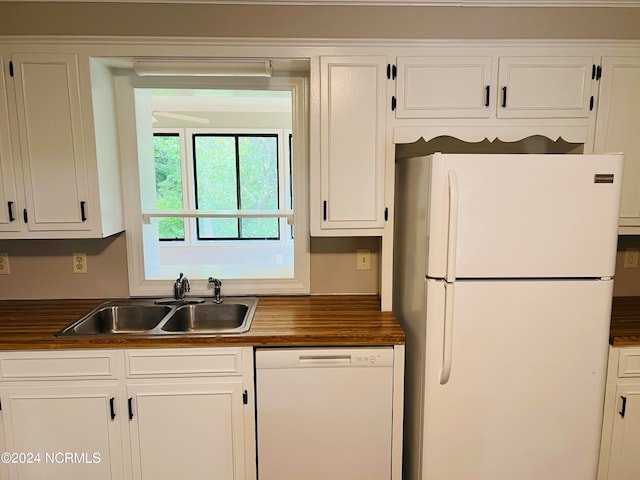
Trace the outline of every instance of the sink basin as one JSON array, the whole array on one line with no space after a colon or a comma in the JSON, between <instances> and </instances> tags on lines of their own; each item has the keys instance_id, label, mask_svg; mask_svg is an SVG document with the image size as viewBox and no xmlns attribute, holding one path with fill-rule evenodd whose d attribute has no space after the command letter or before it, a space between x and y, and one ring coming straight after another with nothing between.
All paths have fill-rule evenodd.
<instances>
[{"instance_id":1,"label":"sink basin","mask_svg":"<svg viewBox=\"0 0 640 480\"><path fill-rule=\"evenodd\" d=\"M156 304L153 300L138 300L105 302L89 313L58 332L55 336L110 335L146 336L165 335L204 335L242 333L249 330L258 302L257 297L225 297L222 304L208 303L192 304L188 302L175 305Z\"/></svg>"},{"instance_id":2,"label":"sink basin","mask_svg":"<svg viewBox=\"0 0 640 480\"><path fill-rule=\"evenodd\" d=\"M242 333L249 329L257 303L257 298L227 298L220 304L212 303L180 306L162 326L161 329L166 332L177 333L216 333L225 332Z\"/></svg>"},{"instance_id":3,"label":"sink basin","mask_svg":"<svg viewBox=\"0 0 640 480\"><path fill-rule=\"evenodd\" d=\"M144 333L152 330L173 310L169 306L134 303L123 304L112 302L108 302L101 305L79 320L62 330L58 335L124 334Z\"/></svg>"}]
</instances>

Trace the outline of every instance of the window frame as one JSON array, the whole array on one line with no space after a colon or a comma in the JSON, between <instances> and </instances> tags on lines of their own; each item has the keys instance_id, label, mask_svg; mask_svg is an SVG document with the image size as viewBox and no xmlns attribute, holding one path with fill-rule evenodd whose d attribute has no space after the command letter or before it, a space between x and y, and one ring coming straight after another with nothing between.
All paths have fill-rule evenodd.
<instances>
[{"instance_id":1,"label":"window frame","mask_svg":"<svg viewBox=\"0 0 640 480\"><path fill-rule=\"evenodd\" d=\"M293 179L295 214L292 221L294 231L307 233L296 235L294 246L294 278L272 278L226 279L221 277L224 282L223 295L265 294L308 294L310 290L310 251L309 224L309 80L305 77L274 77L266 79L238 78L215 78L181 77L170 78L138 77L130 71L116 70L114 76L118 114L118 131L121 141L121 154L123 174L123 194L125 202L125 223L127 243L130 296L149 296L166 295L171 292L172 281L168 279L159 280L146 278L145 271L144 243L141 201L140 174L138 167L138 156L145 152L139 152L138 136L152 135L154 129L137 121L136 109L147 108L137 103L134 91L138 88L204 88L290 91L292 96L292 130L296 138L293 147L294 174ZM206 296L211 294L206 276L190 279L192 295ZM209 276L217 276L215 271L210 271ZM176 270L176 279L180 272Z\"/></svg>"}]
</instances>

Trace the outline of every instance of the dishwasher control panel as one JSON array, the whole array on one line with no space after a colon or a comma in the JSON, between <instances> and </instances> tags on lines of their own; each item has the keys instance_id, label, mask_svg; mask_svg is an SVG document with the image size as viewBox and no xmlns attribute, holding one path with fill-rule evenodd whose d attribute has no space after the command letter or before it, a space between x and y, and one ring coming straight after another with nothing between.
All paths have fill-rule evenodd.
<instances>
[{"instance_id":1,"label":"dishwasher control panel","mask_svg":"<svg viewBox=\"0 0 640 480\"><path fill-rule=\"evenodd\" d=\"M334 348L256 348L256 368L302 368L325 367L393 367L394 347L378 347L374 348L362 347L355 347L345 348L338 347Z\"/></svg>"}]
</instances>

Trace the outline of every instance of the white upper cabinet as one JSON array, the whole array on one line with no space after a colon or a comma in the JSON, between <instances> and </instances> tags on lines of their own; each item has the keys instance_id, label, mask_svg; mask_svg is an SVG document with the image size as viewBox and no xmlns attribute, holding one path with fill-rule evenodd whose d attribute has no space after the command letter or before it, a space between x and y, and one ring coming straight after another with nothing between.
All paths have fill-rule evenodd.
<instances>
[{"instance_id":1,"label":"white upper cabinet","mask_svg":"<svg viewBox=\"0 0 640 480\"><path fill-rule=\"evenodd\" d=\"M602 58L602 72L594 148L595 152L624 152L624 165L620 214L621 233L640 234L640 143L638 139L638 125L640 125L640 56L632 57L622 57L615 56Z\"/></svg>"},{"instance_id":2,"label":"white upper cabinet","mask_svg":"<svg viewBox=\"0 0 640 480\"><path fill-rule=\"evenodd\" d=\"M92 219L87 217L88 187L80 97L78 68L76 56L72 54L14 54L12 57L19 137L26 203L25 221L29 231L66 230L91 230Z\"/></svg>"},{"instance_id":3,"label":"white upper cabinet","mask_svg":"<svg viewBox=\"0 0 640 480\"><path fill-rule=\"evenodd\" d=\"M401 118L489 118L490 112L492 61L492 56L467 57L463 56L433 57L397 57L397 94L396 117Z\"/></svg>"},{"instance_id":4,"label":"white upper cabinet","mask_svg":"<svg viewBox=\"0 0 640 480\"><path fill-rule=\"evenodd\" d=\"M118 157L112 155L107 159L102 158L96 148L97 137L104 134L94 130L92 102L92 90L88 57L65 53L14 53L6 54L3 65L8 64L9 77L5 79L3 92L15 109L9 108L9 121L14 141L12 153L15 178L18 192L22 194L25 203L14 202L12 216L17 218L18 228L0 228L3 233L0 238L91 238L108 236L123 229ZM1 215L0 225L6 225Z\"/></svg>"},{"instance_id":5,"label":"white upper cabinet","mask_svg":"<svg viewBox=\"0 0 640 480\"><path fill-rule=\"evenodd\" d=\"M431 56L410 56L397 58L396 109L395 117L399 119L412 118L437 118L514 119L589 118L592 106L591 89L594 58L590 56L503 56L496 53L472 56L458 56L459 51Z\"/></svg>"},{"instance_id":6,"label":"white upper cabinet","mask_svg":"<svg viewBox=\"0 0 640 480\"><path fill-rule=\"evenodd\" d=\"M11 142L9 126L9 117L5 73L5 63L1 54L0 57L3 67L0 72L0 232L15 232L20 230L20 225L17 216L18 206L17 193L13 165L13 157L11 149Z\"/></svg>"},{"instance_id":7,"label":"white upper cabinet","mask_svg":"<svg viewBox=\"0 0 640 480\"><path fill-rule=\"evenodd\" d=\"M500 98L496 115L501 118L589 118L591 107L591 84L594 61L593 57L500 57L498 81Z\"/></svg>"},{"instance_id":8,"label":"white upper cabinet","mask_svg":"<svg viewBox=\"0 0 640 480\"><path fill-rule=\"evenodd\" d=\"M320 138L319 185L313 185L311 201L312 219L312 235L340 234L366 235L382 229L384 225L386 125L387 103L387 56L329 56L320 58Z\"/></svg>"}]
</instances>

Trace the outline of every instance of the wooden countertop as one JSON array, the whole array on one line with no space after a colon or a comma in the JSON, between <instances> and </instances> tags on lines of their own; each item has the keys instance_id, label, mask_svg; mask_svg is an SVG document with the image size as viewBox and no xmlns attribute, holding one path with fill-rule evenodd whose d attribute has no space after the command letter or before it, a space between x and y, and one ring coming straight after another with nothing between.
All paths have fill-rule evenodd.
<instances>
[{"instance_id":1,"label":"wooden countertop","mask_svg":"<svg viewBox=\"0 0 640 480\"><path fill-rule=\"evenodd\" d=\"M119 335L89 337L54 337L55 333L90 311L105 299L47 300L0 300L0 350L43 349L172 347L199 346L265 346L376 345L404 344L405 340L404 332L392 312L380 312L378 296L333 296L301 296L261 297L250 330L244 334L211 336L193 335L181 335L142 337Z\"/></svg>"},{"instance_id":2,"label":"wooden countertop","mask_svg":"<svg viewBox=\"0 0 640 480\"><path fill-rule=\"evenodd\" d=\"M614 297L613 302L612 315L610 333L610 344L614 346L640 346L640 297Z\"/></svg>"}]
</instances>

